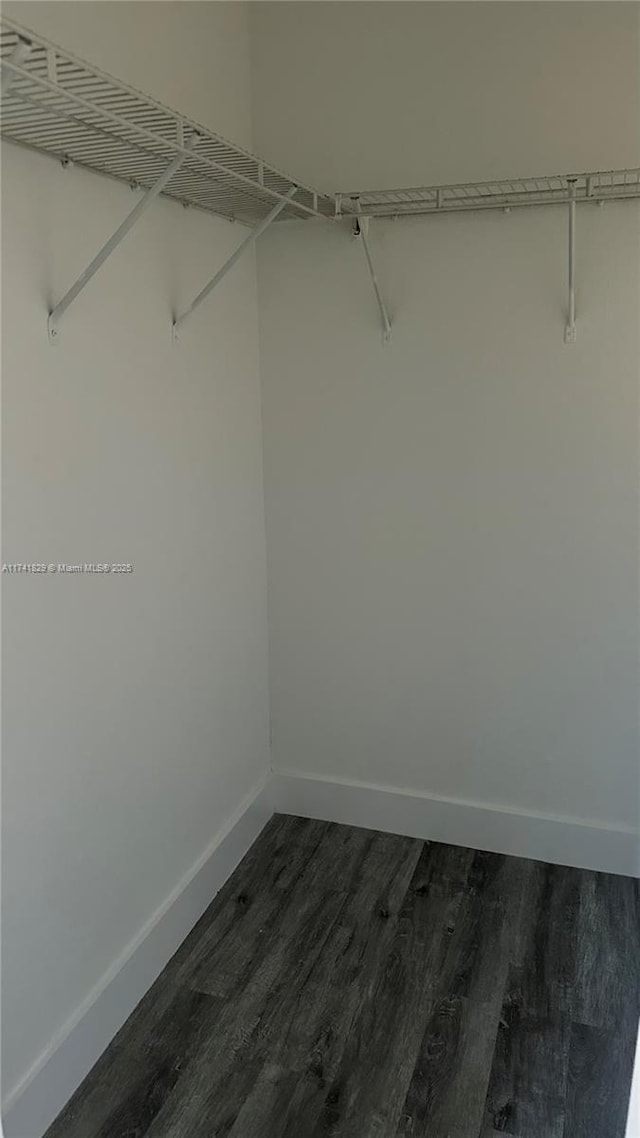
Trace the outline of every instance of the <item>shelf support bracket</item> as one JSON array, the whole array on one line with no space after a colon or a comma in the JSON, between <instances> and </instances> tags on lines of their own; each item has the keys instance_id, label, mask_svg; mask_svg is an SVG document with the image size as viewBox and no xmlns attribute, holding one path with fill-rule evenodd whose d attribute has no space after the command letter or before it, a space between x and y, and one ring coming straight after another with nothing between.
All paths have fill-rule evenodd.
<instances>
[{"instance_id":1,"label":"shelf support bracket","mask_svg":"<svg viewBox=\"0 0 640 1138\"><path fill-rule=\"evenodd\" d=\"M162 191L188 156L182 152L174 159L163 173L148 190L111 237L93 259L81 275L50 312L48 319L48 335L51 343L57 343L59 331L58 325L61 317L112 253L118 246L155 199ZM185 149L192 150L197 140L197 135L193 135L185 144Z\"/></svg>"},{"instance_id":2,"label":"shelf support bracket","mask_svg":"<svg viewBox=\"0 0 640 1138\"><path fill-rule=\"evenodd\" d=\"M293 186L285 196L277 203L266 217L255 227L249 232L247 236L195 298L189 306L172 322L172 339L177 340L179 329L185 320L192 314L228 273L245 251L249 249L272 223L291 201L298 190L298 186Z\"/></svg>"},{"instance_id":3,"label":"shelf support bracket","mask_svg":"<svg viewBox=\"0 0 640 1138\"><path fill-rule=\"evenodd\" d=\"M31 43L24 39L20 38L16 44L7 62L14 67L18 68L23 65L30 54L32 49ZM7 96L15 78L17 73L8 67L3 66L1 77L0 94L3 100Z\"/></svg>"},{"instance_id":4,"label":"shelf support bracket","mask_svg":"<svg viewBox=\"0 0 640 1138\"><path fill-rule=\"evenodd\" d=\"M568 295L567 318L564 335L565 343L576 343L576 310L575 287L575 247L576 225L576 181L573 179L568 181L569 197L568 253Z\"/></svg>"},{"instance_id":5,"label":"shelf support bracket","mask_svg":"<svg viewBox=\"0 0 640 1138\"><path fill-rule=\"evenodd\" d=\"M366 227L366 220L362 214L359 199L353 198L358 225L358 235L361 239L367 263L379 309L383 327L383 342L388 342L391 337L391 322L385 302L382 295L371 254Z\"/></svg>"}]
</instances>

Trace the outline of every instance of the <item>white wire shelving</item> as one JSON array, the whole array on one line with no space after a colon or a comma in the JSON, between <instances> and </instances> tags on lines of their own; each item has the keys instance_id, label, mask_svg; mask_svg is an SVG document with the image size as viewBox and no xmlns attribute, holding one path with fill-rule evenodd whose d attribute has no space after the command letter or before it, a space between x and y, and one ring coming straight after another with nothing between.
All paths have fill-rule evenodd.
<instances>
[{"instance_id":1,"label":"white wire shelving","mask_svg":"<svg viewBox=\"0 0 640 1138\"><path fill-rule=\"evenodd\" d=\"M621 170L511 179L505 180L376 191L355 191L336 195L338 212L349 215L360 212L366 216L381 218L395 218L492 209L502 210L526 206L558 205L569 202L573 192L577 202L596 203L640 198L640 169Z\"/></svg>"},{"instance_id":2,"label":"white wire shelving","mask_svg":"<svg viewBox=\"0 0 640 1138\"><path fill-rule=\"evenodd\" d=\"M124 182L144 193L133 209L47 316L50 342L57 342L60 319L159 194L181 203L251 227L248 236L184 311L172 317L174 339L180 326L220 282L242 254L268 226L277 220L318 218L335 219L335 200L293 180L272 166L205 127L177 113L3 16L0 20L0 58L2 74L2 99L0 107L0 132L4 139L59 159L64 165L76 165Z\"/></svg>"},{"instance_id":3,"label":"white wire shelving","mask_svg":"<svg viewBox=\"0 0 640 1138\"><path fill-rule=\"evenodd\" d=\"M640 199L640 168L375 191L323 194L293 179L241 147L101 71L4 16L0 16L0 56L2 79L0 130L3 139L54 157L66 166L76 165L123 182L142 192L136 205L48 315L50 341L56 342L60 318L158 195L250 227L246 237L182 313L174 313L172 324L174 339L183 323L223 279L247 248L275 221L317 219L335 222L348 217L362 244L381 319L385 342L391 338L391 321L374 263L369 235L370 221L487 210L506 210L528 206L565 205L568 209L568 295L565 329L567 343L575 340L575 249L577 204Z\"/></svg>"},{"instance_id":4,"label":"white wire shelving","mask_svg":"<svg viewBox=\"0 0 640 1138\"><path fill-rule=\"evenodd\" d=\"M527 206L567 205L568 211L567 303L564 336L566 343L575 343L576 336L576 206L581 203L602 205L608 201L640 200L640 168L619 170L446 185L375 191L356 191L336 194L336 211L339 216L352 217L356 234L361 236L382 321L384 342L388 341L391 334L391 322L372 262L367 238L366 225L370 219L396 219L488 210L508 211Z\"/></svg>"},{"instance_id":5,"label":"white wire shelving","mask_svg":"<svg viewBox=\"0 0 640 1138\"><path fill-rule=\"evenodd\" d=\"M295 181L240 147L108 75L3 16L0 20L0 54L3 78L1 134L6 139L142 188L150 188L177 156L184 159L161 193L180 202L251 226L260 221L288 194ZM334 216L334 201L297 182L296 198L287 202L280 219ZM189 135L196 141L190 149L184 144Z\"/></svg>"}]
</instances>

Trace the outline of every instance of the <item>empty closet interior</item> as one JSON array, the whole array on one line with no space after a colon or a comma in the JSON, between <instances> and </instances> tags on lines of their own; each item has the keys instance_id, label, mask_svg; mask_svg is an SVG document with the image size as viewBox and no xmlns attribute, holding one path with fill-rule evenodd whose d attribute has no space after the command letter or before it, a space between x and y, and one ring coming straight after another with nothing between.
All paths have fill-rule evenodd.
<instances>
[{"instance_id":1,"label":"empty closet interior","mask_svg":"<svg viewBox=\"0 0 640 1138\"><path fill-rule=\"evenodd\" d=\"M579 1138L636 1138L632 1081L639 1003L640 665L638 487L640 315L640 8L636 3L142 2L6 0L0 15L2 179L3 574L4 606L3 743L2 1118L7 1138L210 1138L451 1138Z\"/></svg>"}]
</instances>

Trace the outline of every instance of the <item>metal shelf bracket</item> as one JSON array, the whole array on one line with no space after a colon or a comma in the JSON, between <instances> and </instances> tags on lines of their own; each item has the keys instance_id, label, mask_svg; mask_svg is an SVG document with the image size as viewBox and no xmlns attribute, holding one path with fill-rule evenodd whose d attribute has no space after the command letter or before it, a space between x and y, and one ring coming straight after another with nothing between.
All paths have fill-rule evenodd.
<instances>
[{"instance_id":1,"label":"metal shelf bracket","mask_svg":"<svg viewBox=\"0 0 640 1138\"><path fill-rule=\"evenodd\" d=\"M576 309L575 286L575 245L576 223L576 180L571 178L568 182L569 199L568 250L568 294L567 317L564 334L565 343L570 344L576 342Z\"/></svg>"},{"instance_id":2,"label":"metal shelf bracket","mask_svg":"<svg viewBox=\"0 0 640 1138\"><path fill-rule=\"evenodd\" d=\"M355 235L361 239L369 272L379 308L383 329L383 343L389 342L391 338L391 323L387 308L381 292L370 249L368 238L368 227L369 219L363 216L359 199L353 197L354 206L357 219L357 231Z\"/></svg>"},{"instance_id":3,"label":"metal shelf bracket","mask_svg":"<svg viewBox=\"0 0 640 1138\"><path fill-rule=\"evenodd\" d=\"M81 275L50 312L48 318L48 334L50 343L56 344L59 336L59 322L61 317L116 248L172 178L187 157L186 152L177 155L164 172L148 190L111 237L99 251ZM197 135L192 135L184 144L185 151L191 151L197 142ZM179 134L181 129L181 124L179 124Z\"/></svg>"},{"instance_id":4,"label":"metal shelf bracket","mask_svg":"<svg viewBox=\"0 0 640 1138\"><path fill-rule=\"evenodd\" d=\"M240 258L244 252L250 248L291 201L298 190L298 186L292 186L288 193L277 203L266 217L248 233L246 237L185 310L175 318L172 324L172 337L175 342L178 338L180 328L185 321L216 287Z\"/></svg>"}]
</instances>

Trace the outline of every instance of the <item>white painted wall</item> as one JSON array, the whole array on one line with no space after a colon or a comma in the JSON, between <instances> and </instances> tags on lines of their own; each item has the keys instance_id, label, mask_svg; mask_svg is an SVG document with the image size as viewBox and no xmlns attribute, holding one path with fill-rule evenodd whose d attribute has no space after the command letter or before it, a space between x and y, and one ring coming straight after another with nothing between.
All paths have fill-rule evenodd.
<instances>
[{"instance_id":1,"label":"white painted wall","mask_svg":"<svg viewBox=\"0 0 640 1138\"><path fill-rule=\"evenodd\" d=\"M248 256L186 328L179 347L170 344L170 309L188 302L241 237L240 229L160 200L66 314L55 350L46 341L46 313L137 200L128 188L8 146L3 151L3 276L4 561L133 561L131 576L49 576L4 578L3 923L3 1091L9 1096L51 1041L268 770L266 597L255 264ZM243 4L6 4L14 18L242 142L251 143L247 18Z\"/></svg>"},{"instance_id":2,"label":"white painted wall","mask_svg":"<svg viewBox=\"0 0 640 1138\"><path fill-rule=\"evenodd\" d=\"M267 2L251 4L253 115L255 148L268 148L270 160L289 168L294 158L296 175L327 191L380 188L632 166L638 163L639 36L637 4L572 0L506 2L418 2L366 0Z\"/></svg>"},{"instance_id":3,"label":"white painted wall","mask_svg":"<svg viewBox=\"0 0 640 1138\"><path fill-rule=\"evenodd\" d=\"M360 781L619 828L638 824L638 488L639 210L634 203L578 211L578 343L563 345L566 225L564 211L539 210L380 223L371 238L395 324L393 343L382 349L377 311L360 246L341 228L296 225L266 236L258 252L270 618L270 672L274 765L284 772ZM329 188L353 188L640 164L638 8L628 4L288 4L252 8L255 146Z\"/></svg>"}]
</instances>

